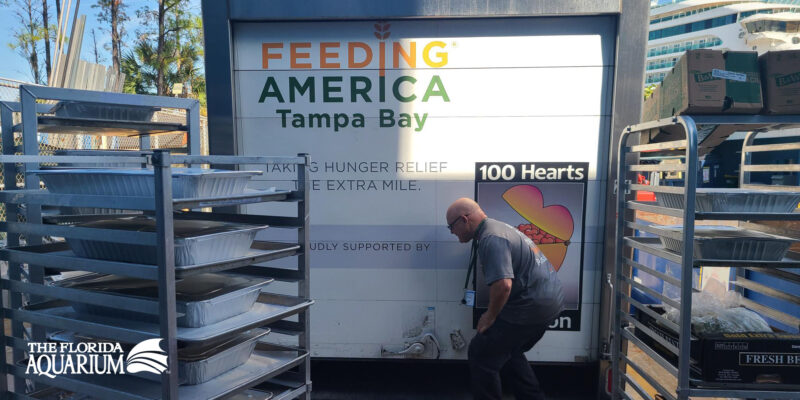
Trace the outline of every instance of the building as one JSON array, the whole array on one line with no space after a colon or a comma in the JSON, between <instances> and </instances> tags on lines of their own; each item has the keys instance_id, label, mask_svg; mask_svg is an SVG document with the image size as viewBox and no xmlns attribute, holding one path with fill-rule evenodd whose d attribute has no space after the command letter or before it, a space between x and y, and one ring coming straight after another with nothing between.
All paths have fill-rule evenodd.
<instances>
[{"instance_id":1,"label":"building","mask_svg":"<svg viewBox=\"0 0 800 400\"><path fill-rule=\"evenodd\" d=\"M661 82L665 76L686 50L705 48L733 50L755 50L760 54L769 50L800 48L800 0L754 0L744 1L674 0L670 1L654 0L651 4L645 71L645 87Z\"/></svg>"}]
</instances>

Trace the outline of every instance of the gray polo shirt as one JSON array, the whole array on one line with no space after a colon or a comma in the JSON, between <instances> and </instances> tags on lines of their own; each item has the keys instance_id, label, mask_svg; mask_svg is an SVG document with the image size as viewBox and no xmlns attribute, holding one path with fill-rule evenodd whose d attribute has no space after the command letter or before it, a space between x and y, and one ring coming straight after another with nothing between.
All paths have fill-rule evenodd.
<instances>
[{"instance_id":1,"label":"gray polo shirt","mask_svg":"<svg viewBox=\"0 0 800 400\"><path fill-rule=\"evenodd\" d=\"M521 232L507 224L488 217L477 232L475 237L478 241L478 259L483 271L485 282L489 285L500 279L509 278L513 280L509 299L497 317L507 322L525 325L551 323L563 309L563 292L557 273L551 264L533 242Z\"/></svg>"}]
</instances>

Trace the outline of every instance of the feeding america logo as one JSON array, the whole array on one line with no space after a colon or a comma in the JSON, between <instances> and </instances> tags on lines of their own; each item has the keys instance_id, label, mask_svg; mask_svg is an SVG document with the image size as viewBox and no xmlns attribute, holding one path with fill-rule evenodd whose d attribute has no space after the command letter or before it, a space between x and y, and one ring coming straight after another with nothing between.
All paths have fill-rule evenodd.
<instances>
[{"instance_id":1,"label":"feeding america logo","mask_svg":"<svg viewBox=\"0 0 800 400\"><path fill-rule=\"evenodd\" d=\"M156 374L161 374L167 371L167 354L161 347L162 338L144 340L132 348L126 357L120 343L105 342L54 343L48 342L34 342L28 343L29 356L25 373L54 378L58 375L66 374L71 375L94 375L131 374L146 372Z\"/></svg>"}]
</instances>

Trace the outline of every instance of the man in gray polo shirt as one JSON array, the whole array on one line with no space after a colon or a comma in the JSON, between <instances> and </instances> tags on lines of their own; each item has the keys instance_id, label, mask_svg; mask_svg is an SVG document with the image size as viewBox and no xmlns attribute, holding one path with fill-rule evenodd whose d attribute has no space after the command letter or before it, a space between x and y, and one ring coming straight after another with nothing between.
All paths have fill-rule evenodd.
<instances>
[{"instance_id":1,"label":"man in gray polo shirt","mask_svg":"<svg viewBox=\"0 0 800 400\"><path fill-rule=\"evenodd\" d=\"M549 324L559 315L563 308L563 292L555 270L547 259L531 240L518 230L502 222L488 218L477 203L466 197L455 201L448 209L446 215L448 229L463 243L473 240L473 256L482 268L485 280L490 289L488 310L479 318L476 335L470 342L468 354L473 395L477 399L502 400L500 369L507 367L515 396L519 400L544 399L537 380L524 354L540 340Z\"/></svg>"}]
</instances>

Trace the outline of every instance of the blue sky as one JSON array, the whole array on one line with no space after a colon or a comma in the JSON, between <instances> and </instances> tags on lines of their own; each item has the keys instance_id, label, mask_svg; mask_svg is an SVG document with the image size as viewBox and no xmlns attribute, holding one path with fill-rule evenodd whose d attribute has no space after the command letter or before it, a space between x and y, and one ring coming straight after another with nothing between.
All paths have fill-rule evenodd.
<instances>
[{"instance_id":1,"label":"blue sky","mask_svg":"<svg viewBox=\"0 0 800 400\"><path fill-rule=\"evenodd\" d=\"M32 77L26 60L15 51L9 48L8 43L12 41L11 32L19 23L9 8L0 7L0 61L0 78L7 78L24 81L32 81ZM92 0L85 0L80 2L79 14L86 15L86 25L82 47L81 59L94 62L91 34L92 27L96 32L99 52L104 59L102 64L110 65L111 61L110 51L105 50L104 45L110 42L110 34L100 30L101 25L97 20L97 9L90 7L96 2ZM136 31L141 28L141 23L136 18L136 10L145 5L150 5L151 9L157 5L156 0L123 0L128 5L127 12L131 19L126 25L127 36L123 39L123 43L132 43ZM201 11L200 0L186 0L190 5L191 11L199 15ZM52 1L48 12L53 15L51 23L56 24L55 11L55 6ZM40 56L40 62L44 64L44 57ZM124 46L123 53L127 50ZM70 32L69 26L66 32Z\"/></svg>"}]
</instances>

